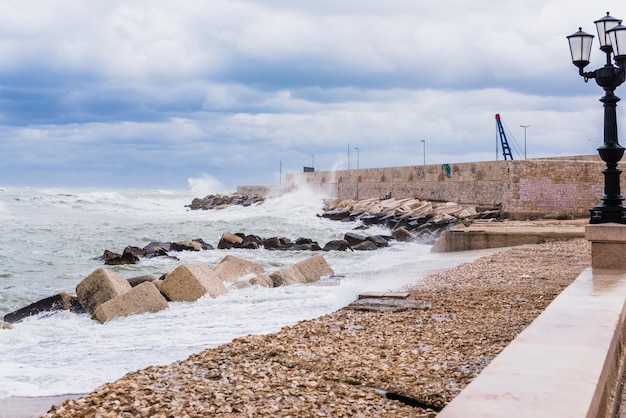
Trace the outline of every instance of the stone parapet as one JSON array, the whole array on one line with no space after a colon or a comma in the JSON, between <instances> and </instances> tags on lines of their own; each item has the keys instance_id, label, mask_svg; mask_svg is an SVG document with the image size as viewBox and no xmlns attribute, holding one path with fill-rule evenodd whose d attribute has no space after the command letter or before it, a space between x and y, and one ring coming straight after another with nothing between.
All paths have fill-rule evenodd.
<instances>
[{"instance_id":1,"label":"stone parapet","mask_svg":"<svg viewBox=\"0 0 626 418\"><path fill-rule=\"evenodd\" d=\"M620 378L623 372L623 356L626 341L624 331L625 319L626 275L623 271L587 269L549 305L547 309L526 328L449 404L438 414L437 418L475 417L492 418L553 417L585 417L606 418L615 416L620 402Z\"/></svg>"}]
</instances>

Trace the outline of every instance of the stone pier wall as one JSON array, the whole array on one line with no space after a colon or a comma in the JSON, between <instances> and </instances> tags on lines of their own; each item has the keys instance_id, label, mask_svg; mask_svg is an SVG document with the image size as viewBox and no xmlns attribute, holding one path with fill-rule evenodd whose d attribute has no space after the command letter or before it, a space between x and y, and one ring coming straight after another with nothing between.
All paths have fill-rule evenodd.
<instances>
[{"instance_id":1,"label":"stone pier wall","mask_svg":"<svg viewBox=\"0 0 626 418\"><path fill-rule=\"evenodd\" d=\"M296 173L287 173L285 177L286 188L295 185L305 185L311 189L322 192L331 198L348 198L359 199L392 197L397 198L409 197L433 201L446 201L487 206L500 205L510 216L522 218L533 215L546 215L571 214L577 216L588 216L590 208L598 204L603 193L603 180L602 171L605 165L597 156L578 156L571 157L431 165ZM238 186L238 193L252 193L256 186Z\"/></svg>"}]
</instances>

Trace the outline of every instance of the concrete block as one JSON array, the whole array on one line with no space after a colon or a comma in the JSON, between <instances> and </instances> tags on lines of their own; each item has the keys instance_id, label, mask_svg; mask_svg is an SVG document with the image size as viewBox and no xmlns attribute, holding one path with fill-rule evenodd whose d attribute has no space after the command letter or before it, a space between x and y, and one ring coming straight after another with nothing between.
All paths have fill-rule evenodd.
<instances>
[{"instance_id":1,"label":"concrete block","mask_svg":"<svg viewBox=\"0 0 626 418\"><path fill-rule=\"evenodd\" d=\"M300 272L305 278L306 282L312 282L320 280L321 277L328 276L332 276L334 273L333 269L330 266L326 261L323 256L319 255L315 255L299 262L294 265Z\"/></svg>"},{"instance_id":2,"label":"concrete block","mask_svg":"<svg viewBox=\"0 0 626 418\"><path fill-rule=\"evenodd\" d=\"M228 255L222 259L217 266L213 269L216 275L223 281L234 282L245 276L255 276L265 274L265 268L259 263L249 261L232 255Z\"/></svg>"},{"instance_id":3,"label":"concrete block","mask_svg":"<svg viewBox=\"0 0 626 418\"><path fill-rule=\"evenodd\" d=\"M258 285L264 287L274 287L272 278L266 273L262 273L264 274L259 274L247 280L251 285Z\"/></svg>"},{"instance_id":4,"label":"concrete block","mask_svg":"<svg viewBox=\"0 0 626 418\"><path fill-rule=\"evenodd\" d=\"M132 288L126 279L112 271L104 268L99 268L93 272L79 283L76 288L76 292L79 302L85 309L88 313L93 314L99 305L115 297L128 291Z\"/></svg>"},{"instance_id":5,"label":"concrete block","mask_svg":"<svg viewBox=\"0 0 626 418\"><path fill-rule=\"evenodd\" d=\"M626 270L626 225L614 223L607 223L603 224L590 224L585 227L585 236L592 244L592 268L597 269Z\"/></svg>"},{"instance_id":6,"label":"concrete block","mask_svg":"<svg viewBox=\"0 0 626 418\"><path fill-rule=\"evenodd\" d=\"M287 266L276 271L271 274L270 275L274 287L285 286L295 284L301 284L307 282L307 278L301 273L299 269L293 265L291 266Z\"/></svg>"},{"instance_id":7,"label":"concrete block","mask_svg":"<svg viewBox=\"0 0 626 418\"><path fill-rule=\"evenodd\" d=\"M169 300L174 301L194 301L207 294L213 298L226 293L226 289L221 279L217 276L215 272L207 266L202 264L186 264L178 267L167 275L160 286L160 289Z\"/></svg>"},{"instance_id":8,"label":"concrete block","mask_svg":"<svg viewBox=\"0 0 626 418\"><path fill-rule=\"evenodd\" d=\"M617 242L626 243L626 225L614 223L605 223L601 224L590 224L585 226L585 238L590 241L595 242Z\"/></svg>"},{"instance_id":9,"label":"concrete block","mask_svg":"<svg viewBox=\"0 0 626 418\"><path fill-rule=\"evenodd\" d=\"M156 312L167 308L168 304L155 285L151 282L143 282L127 292L117 296L99 305L93 316L93 318L103 323L117 317L122 317L135 314L150 312Z\"/></svg>"}]
</instances>

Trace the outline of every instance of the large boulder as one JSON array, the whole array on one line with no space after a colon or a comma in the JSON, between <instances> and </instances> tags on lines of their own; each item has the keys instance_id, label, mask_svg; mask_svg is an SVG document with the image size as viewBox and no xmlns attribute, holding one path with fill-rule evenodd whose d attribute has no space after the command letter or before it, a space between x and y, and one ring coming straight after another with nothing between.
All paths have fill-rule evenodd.
<instances>
[{"instance_id":1,"label":"large boulder","mask_svg":"<svg viewBox=\"0 0 626 418\"><path fill-rule=\"evenodd\" d=\"M166 300L153 283L149 282L143 282L127 292L117 296L99 305L94 313L93 317L102 323L104 323L114 318L136 314L150 312L156 312L167 308L168 304Z\"/></svg>"},{"instance_id":2,"label":"large boulder","mask_svg":"<svg viewBox=\"0 0 626 418\"><path fill-rule=\"evenodd\" d=\"M226 289L222 281L212 269L205 265L201 264L185 264L178 267L166 276L159 288L170 301L194 301L207 294L213 298L226 293Z\"/></svg>"},{"instance_id":3,"label":"large boulder","mask_svg":"<svg viewBox=\"0 0 626 418\"><path fill-rule=\"evenodd\" d=\"M77 298L65 292L62 292L56 295L40 300L18 310L6 314L3 319L9 323L15 323L27 317L37 315L44 312L51 312L63 310L69 310L72 312L80 313L84 311Z\"/></svg>"},{"instance_id":4,"label":"large boulder","mask_svg":"<svg viewBox=\"0 0 626 418\"><path fill-rule=\"evenodd\" d=\"M105 268L99 268L93 272L79 283L76 288L76 293L80 304L88 313L93 314L99 305L109 300L130 290L132 287L125 278Z\"/></svg>"},{"instance_id":5,"label":"large boulder","mask_svg":"<svg viewBox=\"0 0 626 418\"><path fill-rule=\"evenodd\" d=\"M266 273L264 268L261 264L236 257L231 255L228 255L223 258L217 266L213 269L215 273L222 281L235 282L243 278L251 283L266 287L273 287L272 281Z\"/></svg>"}]
</instances>

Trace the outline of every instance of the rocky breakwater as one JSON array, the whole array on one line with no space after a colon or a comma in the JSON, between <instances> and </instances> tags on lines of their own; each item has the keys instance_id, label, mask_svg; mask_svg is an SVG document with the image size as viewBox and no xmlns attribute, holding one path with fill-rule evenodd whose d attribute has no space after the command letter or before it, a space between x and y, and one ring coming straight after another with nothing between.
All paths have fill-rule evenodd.
<instances>
[{"instance_id":1,"label":"rocky breakwater","mask_svg":"<svg viewBox=\"0 0 626 418\"><path fill-rule=\"evenodd\" d=\"M470 223L478 219L501 219L502 213L498 206L483 207L474 205L465 205L452 202L433 202L410 198L400 199L390 198L386 199L368 199L364 200L342 199L336 199L325 204L324 210L319 216L333 220L348 222L360 221L363 228L373 225L379 225L389 228L394 239L398 241L416 241L426 244L433 244L442 231L459 222Z\"/></svg>"},{"instance_id":2,"label":"rocky breakwater","mask_svg":"<svg viewBox=\"0 0 626 418\"><path fill-rule=\"evenodd\" d=\"M294 240L287 237L281 237L277 236L265 238L253 234L224 232L217 244L217 250L243 249L252 250L261 249L281 251L360 251L368 251L380 248L387 247L394 237L387 235L367 235L348 230L341 239L331 240L322 245L310 238L300 237ZM116 252L106 249L99 258L104 261L104 265L113 265L136 264L143 258L166 257L175 260L179 259L174 253L182 251L193 251L214 250L215 246L207 243L201 238L191 239L191 240L175 242L152 242L142 248L131 245L126 246L120 254Z\"/></svg>"},{"instance_id":3,"label":"rocky breakwater","mask_svg":"<svg viewBox=\"0 0 626 418\"><path fill-rule=\"evenodd\" d=\"M251 195L235 194L229 194L231 195L216 194L208 195L203 198L194 198L190 204L185 206L193 210L199 210L220 209L235 205L250 206L261 203L266 199L260 195Z\"/></svg>"},{"instance_id":4,"label":"rocky breakwater","mask_svg":"<svg viewBox=\"0 0 626 418\"><path fill-rule=\"evenodd\" d=\"M49 314L62 309L79 314L86 313L99 322L104 323L114 318L142 313L155 312L168 308L168 303L180 301L192 302L204 296L215 298L228 292L256 285L266 287L274 287L315 282L322 278L334 275L334 271L321 255L315 255L292 265L287 266L268 274L261 264L227 254L214 268L201 264L184 264L158 278L152 275L146 275L127 279L112 271L105 268L98 268L82 280L76 287L76 296L64 292L39 301L13 312L6 314L0 324L3 328L10 328L12 324L32 315Z\"/></svg>"}]
</instances>

